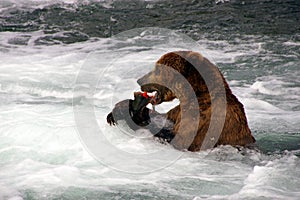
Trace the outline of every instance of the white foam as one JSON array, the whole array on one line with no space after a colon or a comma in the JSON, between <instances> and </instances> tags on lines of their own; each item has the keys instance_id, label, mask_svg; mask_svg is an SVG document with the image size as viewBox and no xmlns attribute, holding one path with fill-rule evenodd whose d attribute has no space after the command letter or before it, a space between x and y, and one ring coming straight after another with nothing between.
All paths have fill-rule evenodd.
<instances>
[{"instance_id":1,"label":"white foam","mask_svg":"<svg viewBox=\"0 0 300 200\"><path fill-rule=\"evenodd\" d=\"M248 177L245 181L245 185L239 193L245 196L251 197L252 196L261 196L275 199L280 198L284 199L288 197L292 199L298 198L300 193L299 190L299 184L300 184L298 179L294 179L295 175L297 178L300 174L299 168L293 168L299 164L299 159L292 155L287 156L273 161L269 161L266 165L262 166L255 166L252 173ZM295 170L289 171L285 171L286 167L290 168Z\"/></svg>"},{"instance_id":2,"label":"white foam","mask_svg":"<svg viewBox=\"0 0 300 200\"><path fill-rule=\"evenodd\" d=\"M286 198L297 199L299 195L299 158L291 155L282 155L278 158L255 152L240 152L235 148L227 146L220 147L213 150L196 153L186 152L171 165L162 170L140 176L117 172L99 163L85 150L77 135L71 104L55 104L55 100L60 99L64 102L72 98L72 90L76 76L88 53L98 50L104 56L96 59L92 66L91 74L99 73L102 81L96 87L93 97L95 105L95 113L99 126L114 146L130 153L147 153L162 149L170 154L176 154L177 150L168 145L164 145L149 138L133 138L125 135L116 127L107 126L105 118L117 101L133 97L133 92L139 90L136 79L151 70L155 61L164 53L171 50L163 47L157 52L153 50L143 50L133 45L129 48L114 48L121 42L113 39L100 39L68 45L38 46L33 45L34 38L41 37L42 32L30 32L32 38L27 46L10 47L6 41L22 33L0 33L0 43L7 47L8 51L0 55L0 64L1 76L0 93L4 103L0 105L0 156L1 160L0 180L0 199L25 199L25 191L32 192L39 199L46 199L50 195L64 196L79 194L73 190L82 191L87 197L94 192L105 193L130 195L145 190L156 195L174 195L180 199L218 199L263 198L262 195L271 199ZM271 130L267 127L274 128L272 133L282 132L299 131L299 111L284 110L274 97L284 102L285 96L294 95L292 101L297 103L299 95L297 87L288 88L290 82L270 75L267 79L248 80L253 84L246 84L240 80L232 80L230 84L234 92L245 106L250 125L260 131ZM204 47L204 54L215 58L217 62L232 63L240 56L255 55L259 53L261 45L254 43L240 50L243 45L232 45L225 41L209 41L203 39ZM115 68L109 69L103 77L97 67L108 58L113 47L117 53L112 56L121 55L121 60L114 63ZM175 100L172 105L161 104L162 108L156 111L165 112L179 103ZM30 104L25 102L40 100L45 98L49 101L43 104ZM165 165L165 161L158 156L153 158ZM82 96L89 86L82 84ZM128 162L119 163L130 169ZM108 155L110 152L102 148L103 153ZM141 60L133 66L133 60ZM144 163L138 163L142 169ZM140 135L147 137L147 132ZM214 44L221 48L213 48Z\"/></svg>"},{"instance_id":3,"label":"white foam","mask_svg":"<svg viewBox=\"0 0 300 200\"><path fill-rule=\"evenodd\" d=\"M268 81L257 81L250 87L255 90L263 94L272 95L281 95L285 93L283 88L282 87L284 84L284 82L277 80L272 80Z\"/></svg>"},{"instance_id":4,"label":"white foam","mask_svg":"<svg viewBox=\"0 0 300 200\"><path fill-rule=\"evenodd\" d=\"M243 102L243 103L247 109L248 110L253 110L258 112L262 112L263 111L269 113L279 113L283 112L283 110L265 101L253 98L247 98L245 99L241 98L241 102Z\"/></svg>"},{"instance_id":5,"label":"white foam","mask_svg":"<svg viewBox=\"0 0 300 200\"><path fill-rule=\"evenodd\" d=\"M248 36L247 40L242 40L236 39L238 44L232 44L225 40L207 40L206 38L198 40L198 42L201 46L200 53L204 56L208 58L211 62L216 63L235 63L239 58L247 56L254 56L259 55L259 53L263 50L262 47L262 43L260 42L255 41L255 36Z\"/></svg>"},{"instance_id":6,"label":"white foam","mask_svg":"<svg viewBox=\"0 0 300 200\"><path fill-rule=\"evenodd\" d=\"M286 41L288 42L284 42L283 44L289 46L300 46L300 42L298 42Z\"/></svg>"},{"instance_id":7,"label":"white foam","mask_svg":"<svg viewBox=\"0 0 300 200\"><path fill-rule=\"evenodd\" d=\"M6 186L2 184L0 186L0 199L1 199L5 200L3 199L16 200L23 200L23 198L21 196L20 192L16 189L9 186Z\"/></svg>"},{"instance_id":8,"label":"white foam","mask_svg":"<svg viewBox=\"0 0 300 200\"><path fill-rule=\"evenodd\" d=\"M6 10L15 8L20 9L27 9L31 10L36 9L42 9L48 6L54 5L58 5L62 6L66 5L67 6L73 6L68 8L76 7L78 5L87 4L96 2L107 8L110 8L113 1L109 0L2 0L1 4L0 5L0 11L4 11Z\"/></svg>"}]
</instances>

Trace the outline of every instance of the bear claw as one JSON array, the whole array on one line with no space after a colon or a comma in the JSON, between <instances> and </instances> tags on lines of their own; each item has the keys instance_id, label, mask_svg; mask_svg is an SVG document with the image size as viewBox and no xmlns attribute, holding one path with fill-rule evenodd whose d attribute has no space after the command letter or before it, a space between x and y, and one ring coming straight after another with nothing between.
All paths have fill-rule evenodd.
<instances>
[{"instance_id":1,"label":"bear claw","mask_svg":"<svg viewBox=\"0 0 300 200\"><path fill-rule=\"evenodd\" d=\"M116 125L116 123L113 116L112 112L108 114L107 117L107 123L111 126L112 125Z\"/></svg>"}]
</instances>

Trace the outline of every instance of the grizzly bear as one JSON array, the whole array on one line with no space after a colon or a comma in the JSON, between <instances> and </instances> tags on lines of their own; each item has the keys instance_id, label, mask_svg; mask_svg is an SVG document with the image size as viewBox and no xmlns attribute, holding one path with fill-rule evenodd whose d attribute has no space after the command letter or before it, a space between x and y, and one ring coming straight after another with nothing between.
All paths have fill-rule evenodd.
<instances>
[{"instance_id":1,"label":"grizzly bear","mask_svg":"<svg viewBox=\"0 0 300 200\"><path fill-rule=\"evenodd\" d=\"M151 92L156 91L157 95L153 98L142 97L141 93L137 93L134 100L130 100L114 108L113 112L108 115L107 120L110 124L123 118L124 120L124 113L129 113L129 117L138 125L147 126L151 121L151 113L156 116L160 114L150 110L145 106L149 103L156 105L164 102L171 101L178 97L180 104L169 111L163 117L172 124L157 130L159 128L151 128L153 135L166 139L176 148L181 150L186 149L190 151L197 151L207 149L220 145L247 146L256 142L249 128L243 106L232 92L223 76L217 67L199 53L190 51L178 51L165 54L157 61L154 70L145 75L137 81L143 92ZM119 113L117 119L113 113Z\"/></svg>"}]
</instances>

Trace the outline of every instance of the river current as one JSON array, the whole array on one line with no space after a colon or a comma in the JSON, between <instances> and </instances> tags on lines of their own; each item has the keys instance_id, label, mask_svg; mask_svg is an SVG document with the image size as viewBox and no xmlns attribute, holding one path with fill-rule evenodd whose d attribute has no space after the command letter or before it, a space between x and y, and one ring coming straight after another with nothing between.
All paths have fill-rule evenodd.
<instances>
[{"instance_id":1,"label":"river current","mask_svg":"<svg viewBox=\"0 0 300 200\"><path fill-rule=\"evenodd\" d=\"M160 0L94 1L65 0L61 1L33 0L1 0L0 6L0 199L22 200L27 199L223 199L300 199L300 27L300 1L239 0L169 1ZM201 152L180 152L180 156L170 164L168 157L177 156L178 152L169 145L164 145L151 138L145 139L126 135L119 129L106 125L106 116L118 101L132 97L132 93L139 90L136 80L152 69L156 60L166 52L180 49L192 49L200 52L218 66L228 82L233 92L244 105L250 127L256 139L259 150L244 149L240 151L228 145ZM155 149L162 153L151 158L155 163L151 172L142 169L148 169L145 163L135 163L131 160L105 160L118 156L100 144L98 148L103 154L103 162L93 156L82 139L74 110L83 104L87 92L85 82L77 82L80 78L97 84L92 92L93 112L97 126L114 147L130 153L147 154ZM165 112L168 106L159 108Z\"/></svg>"}]
</instances>

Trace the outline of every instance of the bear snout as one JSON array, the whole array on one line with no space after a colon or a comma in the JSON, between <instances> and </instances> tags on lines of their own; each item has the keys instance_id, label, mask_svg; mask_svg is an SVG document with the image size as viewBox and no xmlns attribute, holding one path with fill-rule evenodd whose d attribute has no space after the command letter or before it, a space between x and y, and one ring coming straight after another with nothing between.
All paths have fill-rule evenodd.
<instances>
[{"instance_id":1,"label":"bear snout","mask_svg":"<svg viewBox=\"0 0 300 200\"><path fill-rule=\"evenodd\" d=\"M145 75L137 80L137 83L141 86L146 84L150 84L151 82L151 78L150 80L151 74L152 73L149 73Z\"/></svg>"}]
</instances>

